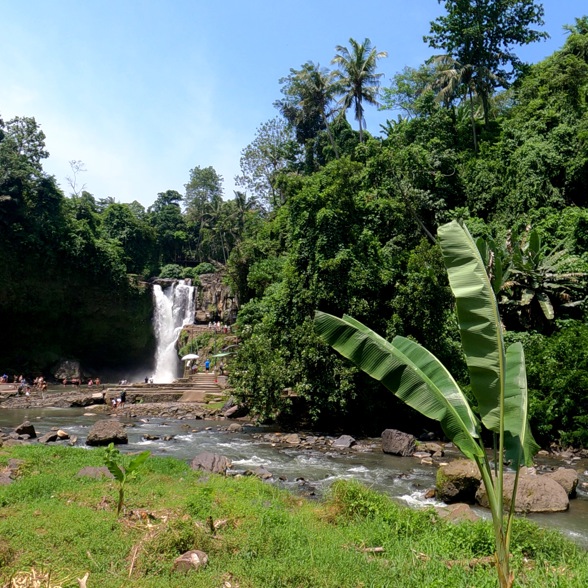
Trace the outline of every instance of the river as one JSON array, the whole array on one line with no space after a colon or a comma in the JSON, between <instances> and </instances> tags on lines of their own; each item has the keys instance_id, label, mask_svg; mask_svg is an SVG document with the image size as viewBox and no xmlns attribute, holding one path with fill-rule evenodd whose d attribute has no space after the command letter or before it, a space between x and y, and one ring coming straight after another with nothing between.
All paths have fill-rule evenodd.
<instances>
[{"instance_id":1,"label":"river","mask_svg":"<svg viewBox=\"0 0 588 588\"><path fill-rule=\"evenodd\" d=\"M188 461L200 452L209 451L222 454L231 459L234 468L241 470L262 466L273 474L274 482L292 491L320 496L335 479L356 479L413 507L436 503L423 497L425 492L434 485L436 467L422 464L414 458L401 458L385 454L379 451L365 452L322 451L309 449L285 448L260 440L254 433L268 431L260 427L247 427L241 432L226 432L226 422L199 420L127 419L129 444L120 448L126 451L149 450L155 455L169 456ZM103 419L105 415L88 415L89 409L32 408L28 409L4 409L0 408L0 426L3 430L12 429L27 420L34 424L39 436L54 427L61 428L78 437L78 445L83 446L89 429L97 420ZM556 528L588 550L588 491L579 488L577 499L571 500L568 512L545 515L533 515L528 517L543 526ZM588 480L588 459L573 463L583 481ZM477 509L479 514L488 518L488 511ZM161 438L153 440L144 440L145 435ZM541 463L549 464L549 458L542 458ZM552 460L551 465L563 465ZM161 439L172 436L167 442Z\"/></svg>"}]
</instances>

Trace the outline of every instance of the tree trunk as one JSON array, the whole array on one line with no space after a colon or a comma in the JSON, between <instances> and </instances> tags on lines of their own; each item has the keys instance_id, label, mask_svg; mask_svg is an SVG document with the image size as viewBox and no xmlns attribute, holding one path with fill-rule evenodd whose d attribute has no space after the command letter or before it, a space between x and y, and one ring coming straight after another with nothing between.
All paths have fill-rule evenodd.
<instances>
[{"instance_id":1,"label":"tree trunk","mask_svg":"<svg viewBox=\"0 0 588 588\"><path fill-rule=\"evenodd\" d=\"M477 139L475 121L474 110L474 106L472 94L471 89L468 90L470 105L470 116L471 120L473 137L474 149L475 153L479 152L478 151L477 144Z\"/></svg>"}]
</instances>

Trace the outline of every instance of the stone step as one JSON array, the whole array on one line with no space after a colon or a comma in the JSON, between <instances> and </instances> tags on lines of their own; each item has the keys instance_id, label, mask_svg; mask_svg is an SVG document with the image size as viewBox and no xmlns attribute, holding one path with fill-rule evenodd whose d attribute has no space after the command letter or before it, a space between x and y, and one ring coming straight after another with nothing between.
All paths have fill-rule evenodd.
<instances>
[{"instance_id":1,"label":"stone step","mask_svg":"<svg viewBox=\"0 0 588 588\"><path fill-rule=\"evenodd\" d=\"M126 400L127 404L132 404L138 402L143 402L147 403L156 402L196 402L203 403L212 401L217 402L224 399L226 395L219 390L214 391L208 390L189 388L191 389L180 388L173 390L148 390L130 389L126 388ZM110 389L106 391L105 401L109 403L112 398L117 398L122 390Z\"/></svg>"},{"instance_id":2,"label":"stone step","mask_svg":"<svg viewBox=\"0 0 588 588\"><path fill-rule=\"evenodd\" d=\"M224 395L220 393L211 393L207 391L199 390L191 390L186 392L177 400L180 402L195 402L218 401L224 399Z\"/></svg>"}]
</instances>

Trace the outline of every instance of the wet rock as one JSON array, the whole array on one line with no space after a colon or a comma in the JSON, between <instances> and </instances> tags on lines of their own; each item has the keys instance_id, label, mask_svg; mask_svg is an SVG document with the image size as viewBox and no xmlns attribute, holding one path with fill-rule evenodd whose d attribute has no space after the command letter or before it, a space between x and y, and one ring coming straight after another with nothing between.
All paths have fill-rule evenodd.
<instances>
[{"instance_id":1,"label":"wet rock","mask_svg":"<svg viewBox=\"0 0 588 588\"><path fill-rule=\"evenodd\" d=\"M439 468L436 481L437 497L441 500L448 503L461 502L474 503L476 498L476 494L481 482L481 475L474 461L463 459L459 459Z\"/></svg>"},{"instance_id":2,"label":"wet rock","mask_svg":"<svg viewBox=\"0 0 588 588\"><path fill-rule=\"evenodd\" d=\"M253 475L263 480L269 479L273 477L273 474L264 467L261 466L245 471L245 475Z\"/></svg>"},{"instance_id":3,"label":"wet rock","mask_svg":"<svg viewBox=\"0 0 588 588\"><path fill-rule=\"evenodd\" d=\"M394 429L387 429L382 432L382 449L384 453L402 456L411 456L415 450L416 440L414 436Z\"/></svg>"},{"instance_id":4,"label":"wet rock","mask_svg":"<svg viewBox=\"0 0 588 588\"><path fill-rule=\"evenodd\" d=\"M415 449L419 452L427 452L429 455L437 457L443 457L444 453L444 448L441 444L437 443L427 442L429 443L418 443Z\"/></svg>"},{"instance_id":5,"label":"wet rock","mask_svg":"<svg viewBox=\"0 0 588 588\"><path fill-rule=\"evenodd\" d=\"M51 431L47 433L46 433L39 438L37 442L44 444L52 442L55 442L59 440L59 437L56 431Z\"/></svg>"},{"instance_id":6,"label":"wet rock","mask_svg":"<svg viewBox=\"0 0 588 588\"><path fill-rule=\"evenodd\" d=\"M301 440L298 434L294 433L285 435L281 438L281 442L293 445L297 445L301 443Z\"/></svg>"},{"instance_id":7,"label":"wet rock","mask_svg":"<svg viewBox=\"0 0 588 588\"><path fill-rule=\"evenodd\" d=\"M356 444L356 440L352 437L348 435L343 435L333 441L332 447L342 449L347 449L351 447Z\"/></svg>"},{"instance_id":8,"label":"wet rock","mask_svg":"<svg viewBox=\"0 0 588 588\"><path fill-rule=\"evenodd\" d=\"M569 498L574 498L576 495L576 490L578 485L579 477L576 470L569 468L560 467L556 470L543 475L554 480L562 486L566 492Z\"/></svg>"},{"instance_id":9,"label":"wet rock","mask_svg":"<svg viewBox=\"0 0 588 588\"><path fill-rule=\"evenodd\" d=\"M34 426L28 421L24 421L21 425L17 426L14 431L18 436L22 436L26 435L30 438L36 438L36 432Z\"/></svg>"},{"instance_id":10,"label":"wet rock","mask_svg":"<svg viewBox=\"0 0 588 588\"><path fill-rule=\"evenodd\" d=\"M206 553L199 550L190 550L177 558L174 562L173 567L173 571L178 571L185 572L194 571L206 566L208 562L208 557Z\"/></svg>"},{"instance_id":11,"label":"wet rock","mask_svg":"<svg viewBox=\"0 0 588 588\"><path fill-rule=\"evenodd\" d=\"M227 469L231 467L231 461L224 456L210 452L203 452L194 457L191 463L191 469L200 470L225 475Z\"/></svg>"},{"instance_id":12,"label":"wet rock","mask_svg":"<svg viewBox=\"0 0 588 588\"><path fill-rule=\"evenodd\" d=\"M241 418L246 416L249 414L249 410L245 405L239 404L240 405L235 405L224 411L223 415L227 418Z\"/></svg>"},{"instance_id":13,"label":"wet rock","mask_svg":"<svg viewBox=\"0 0 588 588\"><path fill-rule=\"evenodd\" d=\"M102 446L110 444L111 442L115 444L128 444L128 439L127 434L122 424L117 420L108 419L106 420L97 421L92 427L89 432L86 441L86 445L97 446Z\"/></svg>"},{"instance_id":14,"label":"wet rock","mask_svg":"<svg viewBox=\"0 0 588 588\"><path fill-rule=\"evenodd\" d=\"M515 503L515 511L519 513L560 512L567 510L569 506L568 494L559 483L545 475L528 474L522 471L519 478ZM511 473L505 473L503 493L505 510L510 507L515 475ZM483 485L481 485L476 494L476 499L481 506L488 507L488 499Z\"/></svg>"}]
</instances>

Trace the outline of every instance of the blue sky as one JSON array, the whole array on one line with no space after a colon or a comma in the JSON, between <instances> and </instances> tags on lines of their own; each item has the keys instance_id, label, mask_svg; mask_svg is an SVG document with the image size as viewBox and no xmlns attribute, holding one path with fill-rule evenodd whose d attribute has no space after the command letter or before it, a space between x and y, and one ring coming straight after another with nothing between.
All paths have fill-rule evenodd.
<instances>
[{"instance_id":1,"label":"blue sky","mask_svg":"<svg viewBox=\"0 0 588 588\"><path fill-rule=\"evenodd\" d=\"M183 194L191 168L213 166L224 179L225 198L232 198L241 152L253 139L260 124L278 115L272 103L281 97L279 79L309 60L329 68L337 45L347 45L350 37L360 41L367 37L379 51L388 51L389 57L379 62L383 86L406 65L417 67L433 53L422 40L432 20L444 12L436 0L215 0L0 0L0 117L33 116L42 127L50 155L43 165L69 195L70 160L83 160L86 170L78 179L97 198L113 197L121 203L137 200L147 207L155 201L158 193L172 188ZM551 39L516 51L525 61L536 62L560 47L566 38L561 26L588 12L587 0L545 0L545 28ZM366 109L367 129L378 135L379 125L394 115Z\"/></svg>"}]
</instances>

